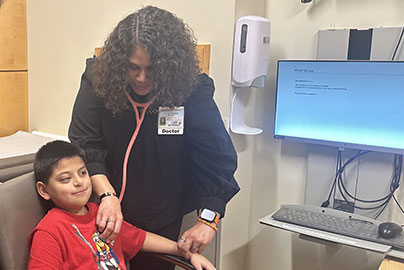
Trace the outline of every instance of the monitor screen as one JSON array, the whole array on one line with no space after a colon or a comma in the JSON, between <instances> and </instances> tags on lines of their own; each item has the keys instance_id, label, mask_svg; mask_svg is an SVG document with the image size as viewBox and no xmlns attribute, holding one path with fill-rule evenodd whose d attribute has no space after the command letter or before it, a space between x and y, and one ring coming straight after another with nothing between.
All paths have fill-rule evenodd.
<instances>
[{"instance_id":1,"label":"monitor screen","mask_svg":"<svg viewBox=\"0 0 404 270\"><path fill-rule=\"evenodd\" d=\"M276 106L274 134L276 138L291 138L311 142L327 144L345 148L355 148L404 154L404 61L353 61L279 60L278 64Z\"/></svg>"}]
</instances>

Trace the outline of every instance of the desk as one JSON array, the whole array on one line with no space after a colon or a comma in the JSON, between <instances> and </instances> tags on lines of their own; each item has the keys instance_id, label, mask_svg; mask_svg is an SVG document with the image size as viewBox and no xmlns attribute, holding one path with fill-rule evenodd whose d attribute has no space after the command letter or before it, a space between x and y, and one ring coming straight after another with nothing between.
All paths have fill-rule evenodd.
<instances>
[{"instance_id":1,"label":"desk","mask_svg":"<svg viewBox=\"0 0 404 270\"><path fill-rule=\"evenodd\" d=\"M261 220L258 221L262 224L290 231L301 235L301 238L309 240L312 239L317 239L321 242L329 242L352 246L384 254L386 257L382 262L378 270L404 270L404 252L392 249L391 246L386 245L363 240L336 234L322 231L288 223L279 221L272 219L272 214L259 219Z\"/></svg>"},{"instance_id":2,"label":"desk","mask_svg":"<svg viewBox=\"0 0 404 270\"><path fill-rule=\"evenodd\" d=\"M392 258L388 257L384 259L378 270L404 270L404 263L401 261L399 261L394 258Z\"/></svg>"}]
</instances>

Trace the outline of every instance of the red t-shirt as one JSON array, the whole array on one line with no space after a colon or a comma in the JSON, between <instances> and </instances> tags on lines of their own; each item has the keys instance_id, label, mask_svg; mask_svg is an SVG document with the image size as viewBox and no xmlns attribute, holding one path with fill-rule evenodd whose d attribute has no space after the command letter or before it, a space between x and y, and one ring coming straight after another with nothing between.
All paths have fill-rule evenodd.
<instances>
[{"instance_id":1,"label":"red t-shirt","mask_svg":"<svg viewBox=\"0 0 404 270\"><path fill-rule=\"evenodd\" d=\"M49 211L32 232L29 240L30 250L30 256L28 269L92 269L126 269L125 264L125 260L129 260L135 256L143 245L146 235L145 231L137 228L126 222L122 223L121 230L113 245L104 243L100 238L95 223L98 205L92 203L88 203L88 213L83 216L75 215L59 208L54 208Z\"/></svg>"}]
</instances>

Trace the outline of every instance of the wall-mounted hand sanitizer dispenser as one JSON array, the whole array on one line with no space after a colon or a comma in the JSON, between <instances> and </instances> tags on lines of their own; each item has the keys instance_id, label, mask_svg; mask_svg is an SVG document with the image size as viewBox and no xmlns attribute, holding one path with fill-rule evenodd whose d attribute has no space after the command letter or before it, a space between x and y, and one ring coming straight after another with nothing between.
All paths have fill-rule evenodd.
<instances>
[{"instance_id":1,"label":"wall-mounted hand sanitizer dispenser","mask_svg":"<svg viewBox=\"0 0 404 270\"><path fill-rule=\"evenodd\" d=\"M232 84L237 87L264 87L267 71L269 59L270 27L270 21L266 18L255 16L245 16L238 19L235 29L233 52L233 61Z\"/></svg>"},{"instance_id":2,"label":"wall-mounted hand sanitizer dispenser","mask_svg":"<svg viewBox=\"0 0 404 270\"><path fill-rule=\"evenodd\" d=\"M244 121L244 108L243 104L244 94L244 88L253 87L264 87L266 79L269 60L270 28L270 21L265 18L257 16L246 16L238 19L235 27L233 51L232 84L235 88L235 92L232 103L230 123L230 128L234 133L243 134L258 134L262 132L262 129L248 127Z\"/></svg>"}]
</instances>

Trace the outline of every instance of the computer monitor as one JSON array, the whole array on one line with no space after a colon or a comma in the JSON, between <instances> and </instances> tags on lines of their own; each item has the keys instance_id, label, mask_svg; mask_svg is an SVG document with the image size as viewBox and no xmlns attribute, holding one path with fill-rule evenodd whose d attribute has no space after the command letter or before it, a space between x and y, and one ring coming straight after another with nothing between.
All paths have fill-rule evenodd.
<instances>
[{"instance_id":1,"label":"computer monitor","mask_svg":"<svg viewBox=\"0 0 404 270\"><path fill-rule=\"evenodd\" d=\"M404 61L351 61L295 60L278 60L278 66L274 138L299 140L305 142L320 143L345 148L362 149L404 154Z\"/></svg>"}]
</instances>

